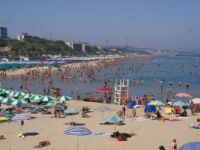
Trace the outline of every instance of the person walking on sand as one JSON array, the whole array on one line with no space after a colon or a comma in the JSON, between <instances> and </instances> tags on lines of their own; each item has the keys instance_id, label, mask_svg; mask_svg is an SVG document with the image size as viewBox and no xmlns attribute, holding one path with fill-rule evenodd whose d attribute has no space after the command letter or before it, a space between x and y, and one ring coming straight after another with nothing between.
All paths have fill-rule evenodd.
<instances>
[{"instance_id":1,"label":"person walking on sand","mask_svg":"<svg viewBox=\"0 0 200 150\"><path fill-rule=\"evenodd\" d=\"M126 110L125 106L125 102L122 103L122 108L123 116L125 116L125 112Z\"/></svg>"},{"instance_id":2,"label":"person walking on sand","mask_svg":"<svg viewBox=\"0 0 200 150\"><path fill-rule=\"evenodd\" d=\"M191 115L194 115L194 104L192 100L190 105L191 111Z\"/></svg>"},{"instance_id":3,"label":"person walking on sand","mask_svg":"<svg viewBox=\"0 0 200 150\"><path fill-rule=\"evenodd\" d=\"M55 119L56 117L60 118L60 114L61 108L59 103L57 103L55 107Z\"/></svg>"}]
</instances>

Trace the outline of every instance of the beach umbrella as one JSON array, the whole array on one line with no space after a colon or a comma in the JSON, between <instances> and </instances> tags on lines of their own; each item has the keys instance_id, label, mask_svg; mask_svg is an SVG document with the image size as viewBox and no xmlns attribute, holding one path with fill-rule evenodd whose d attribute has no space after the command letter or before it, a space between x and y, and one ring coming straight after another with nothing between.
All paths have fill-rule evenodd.
<instances>
[{"instance_id":1,"label":"beach umbrella","mask_svg":"<svg viewBox=\"0 0 200 150\"><path fill-rule=\"evenodd\" d=\"M58 101L68 101L72 99L71 97L65 96L61 96L63 97L59 97L55 100Z\"/></svg>"},{"instance_id":2,"label":"beach umbrella","mask_svg":"<svg viewBox=\"0 0 200 150\"><path fill-rule=\"evenodd\" d=\"M40 98L39 101L46 101L44 102L52 101L54 99L52 97L48 96L44 96Z\"/></svg>"},{"instance_id":3,"label":"beach umbrella","mask_svg":"<svg viewBox=\"0 0 200 150\"><path fill-rule=\"evenodd\" d=\"M39 95L35 95L29 98L32 100L38 100L43 96Z\"/></svg>"},{"instance_id":4,"label":"beach umbrella","mask_svg":"<svg viewBox=\"0 0 200 150\"><path fill-rule=\"evenodd\" d=\"M81 126L73 126L71 127L70 127L65 131L62 133L64 134L72 136L77 136L77 150L79 149L78 144L78 137L81 136L87 136L92 134L92 133L88 128Z\"/></svg>"},{"instance_id":5,"label":"beach umbrella","mask_svg":"<svg viewBox=\"0 0 200 150\"><path fill-rule=\"evenodd\" d=\"M2 91L1 93L0 91L0 94L7 94L6 91Z\"/></svg>"},{"instance_id":6,"label":"beach umbrella","mask_svg":"<svg viewBox=\"0 0 200 150\"><path fill-rule=\"evenodd\" d=\"M20 105L28 103L27 102L23 100L16 100L11 103L13 105Z\"/></svg>"},{"instance_id":7,"label":"beach umbrella","mask_svg":"<svg viewBox=\"0 0 200 150\"><path fill-rule=\"evenodd\" d=\"M9 98L5 98L1 100L0 101L2 103L9 103L15 101L16 99L8 97Z\"/></svg>"},{"instance_id":8,"label":"beach umbrella","mask_svg":"<svg viewBox=\"0 0 200 150\"><path fill-rule=\"evenodd\" d=\"M200 104L200 98L195 98L189 101L191 103L192 100L194 104Z\"/></svg>"},{"instance_id":9,"label":"beach umbrella","mask_svg":"<svg viewBox=\"0 0 200 150\"><path fill-rule=\"evenodd\" d=\"M13 97L15 97L13 96L19 92L12 91L14 92L12 92L7 94L8 96Z\"/></svg>"},{"instance_id":10,"label":"beach umbrella","mask_svg":"<svg viewBox=\"0 0 200 150\"><path fill-rule=\"evenodd\" d=\"M114 122L115 124L115 133L116 131L116 122L122 121L126 120L124 118L117 116L113 116L109 117L103 121L108 122Z\"/></svg>"},{"instance_id":11,"label":"beach umbrella","mask_svg":"<svg viewBox=\"0 0 200 150\"><path fill-rule=\"evenodd\" d=\"M0 100L4 99L5 97L0 96Z\"/></svg>"},{"instance_id":12,"label":"beach umbrella","mask_svg":"<svg viewBox=\"0 0 200 150\"><path fill-rule=\"evenodd\" d=\"M22 92L18 92L20 93L16 93L13 97L20 97L26 94Z\"/></svg>"},{"instance_id":13,"label":"beach umbrella","mask_svg":"<svg viewBox=\"0 0 200 150\"><path fill-rule=\"evenodd\" d=\"M23 114L16 114L12 119L12 120L16 120L21 121L21 135L22 133L22 129L23 121L26 120L30 119L32 118L28 116Z\"/></svg>"},{"instance_id":14,"label":"beach umbrella","mask_svg":"<svg viewBox=\"0 0 200 150\"><path fill-rule=\"evenodd\" d=\"M6 92L6 94L8 94L12 92L13 91L8 90L4 92Z\"/></svg>"},{"instance_id":15,"label":"beach umbrella","mask_svg":"<svg viewBox=\"0 0 200 150\"><path fill-rule=\"evenodd\" d=\"M24 95L20 98L25 98L23 99L29 98L29 99L34 95L30 94L26 94Z\"/></svg>"},{"instance_id":16,"label":"beach umbrella","mask_svg":"<svg viewBox=\"0 0 200 150\"><path fill-rule=\"evenodd\" d=\"M75 108L71 108L64 110L64 113L67 114L71 114L72 118L72 124L73 122L73 114L78 114L80 111Z\"/></svg>"},{"instance_id":17,"label":"beach umbrella","mask_svg":"<svg viewBox=\"0 0 200 150\"><path fill-rule=\"evenodd\" d=\"M183 106L187 106L184 102L180 101L177 101L172 104L174 106L180 106L178 107Z\"/></svg>"},{"instance_id":18,"label":"beach umbrella","mask_svg":"<svg viewBox=\"0 0 200 150\"><path fill-rule=\"evenodd\" d=\"M108 88L107 88L101 88L96 91L101 92L107 92L112 90Z\"/></svg>"},{"instance_id":19,"label":"beach umbrella","mask_svg":"<svg viewBox=\"0 0 200 150\"><path fill-rule=\"evenodd\" d=\"M102 112L102 120L104 120L103 113L104 110L111 110L111 108L104 106L100 106L97 108L93 110L101 110Z\"/></svg>"},{"instance_id":20,"label":"beach umbrella","mask_svg":"<svg viewBox=\"0 0 200 150\"><path fill-rule=\"evenodd\" d=\"M160 106L164 106L164 103L160 101L151 101L151 102L147 104L149 105L153 105Z\"/></svg>"},{"instance_id":21,"label":"beach umbrella","mask_svg":"<svg viewBox=\"0 0 200 150\"><path fill-rule=\"evenodd\" d=\"M176 94L176 96L183 97L183 102L185 97L190 97L191 99L192 96L186 93L180 93Z\"/></svg>"},{"instance_id":22,"label":"beach umbrella","mask_svg":"<svg viewBox=\"0 0 200 150\"><path fill-rule=\"evenodd\" d=\"M200 142L191 142L187 143L180 147L179 150L200 150Z\"/></svg>"}]
</instances>

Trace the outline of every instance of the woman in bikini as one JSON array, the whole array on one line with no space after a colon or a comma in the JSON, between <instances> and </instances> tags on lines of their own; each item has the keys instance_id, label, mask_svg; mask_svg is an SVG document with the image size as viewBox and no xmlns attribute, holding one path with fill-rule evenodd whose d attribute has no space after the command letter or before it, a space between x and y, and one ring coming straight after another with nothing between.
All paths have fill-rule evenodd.
<instances>
[{"instance_id":1,"label":"woman in bikini","mask_svg":"<svg viewBox=\"0 0 200 150\"><path fill-rule=\"evenodd\" d=\"M38 144L40 145L33 147L36 148L41 148L47 146L51 145L50 144L50 142L48 141L43 141Z\"/></svg>"}]
</instances>

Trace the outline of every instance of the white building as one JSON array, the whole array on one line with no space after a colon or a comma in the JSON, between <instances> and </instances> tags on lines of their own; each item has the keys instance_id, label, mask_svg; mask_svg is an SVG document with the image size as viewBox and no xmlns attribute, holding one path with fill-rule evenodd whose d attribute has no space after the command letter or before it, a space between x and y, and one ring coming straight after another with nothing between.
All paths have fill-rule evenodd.
<instances>
[{"instance_id":1,"label":"white building","mask_svg":"<svg viewBox=\"0 0 200 150\"><path fill-rule=\"evenodd\" d=\"M158 49L158 54L161 54L161 49Z\"/></svg>"},{"instance_id":2,"label":"white building","mask_svg":"<svg viewBox=\"0 0 200 150\"><path fill-rule=\"evenodd\" d=\"M73 49L79 52L83 51L86 52L90 51L91 49L91 47L89 43L82 42L78 41L80 42L72 41L65 41L65 44L69 46Z\"/></svg>"},{"instance_id":3,"label":"white building","mask_svg":"<svg viewBox=\"0 0 200 150\"><path fill-rule=\"evenodd\" d=\"M18 35L17 39L20 40L24 40L26 38L34 38L26 33L22 33L21 35Z\"/></svg>"}]
</instances>

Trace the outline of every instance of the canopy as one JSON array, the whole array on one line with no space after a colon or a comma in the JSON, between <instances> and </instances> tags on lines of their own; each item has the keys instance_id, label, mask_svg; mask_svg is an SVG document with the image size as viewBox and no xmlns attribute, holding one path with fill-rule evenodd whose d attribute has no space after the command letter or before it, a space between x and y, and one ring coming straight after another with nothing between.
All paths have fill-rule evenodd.
<instances>
[{"instance_id":1,"label":"canopy","mask_svg":"<svg viewBox=\"0 0 200 150\"><path fill-rule=\"evenodd\" d=\"M35 95L29 98L32 100L38 100L43 96L39 95Z\"/></svg>"},{"instance_id":2,"label":"canopy","mask_svg":"<svg viewBox=\"0 0 200 150\"><path fill-rule=\"evenodd\" d=\"M101 88L96 91L100 92L104 92L111 91L111 89L107 88Z\"/></svg>"},{"instance_id":3,"label":"canopy","mask_svg":"<svg viewBox=\"0 0 200 150\"><path fill-rule=\"evenodd\" d=\"M34 95L30 94L25 94L27 95L24 95L20 98L25 98L23 99L27 98L30 98Z\"/></svg>"},{"instance_id":4,"label":"canopy","mask_svg":"<svg viewBox=\"0 0 200 150\"><path fill-rule=\"evenodd\" d=\"M97 108L93 110L101 110L102 112L102 120L104 120L103 113L104 110L111 110L111 108L104 106L100 106Z\"/></svg>"},{"instance_id":5,"label":"canopy","mask_svg":"<svg viewBox=\"0 0 200 150\"><path fill-rule=\"evenodd\" d=\"M149 105L153 105L160 106L164 106L164 103L160 101L153 101L147 104Z\"/></svg>"},{"instance_id":6,"label":"canopy","mask_svg":"<svg viewBox=\"0 0 200 150\"><path fill-rule=\"evenodd\" d=\"M55 100L58 101L69 101L73 98L66 96L61 96L63 97L59 97Z\"/></svg>"},{"instance_id":7,"label":"canopy","mask_svg":"<svg viewBox=\"0 0 200 150\"><path fill-rule=\"evenodd\" d=\"M49 96L44 96L40 98L39 101L46 101L46 102L54 100L53 99L53 98Z\"/></svg>"},{"instance_id":8,"label":"canopy","mask_svg":"<svg viewBox=\"0 0 200 150\"><path fill-rule=\"evenodd\" d=\"M20 105L28 103L27 102L23 100L16 100L11 103L13 105Z\"/></svg>"}]
</instances>

